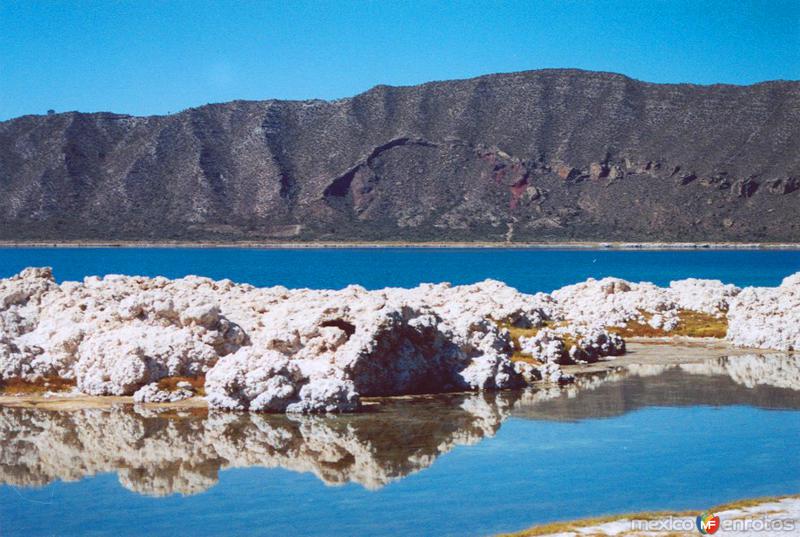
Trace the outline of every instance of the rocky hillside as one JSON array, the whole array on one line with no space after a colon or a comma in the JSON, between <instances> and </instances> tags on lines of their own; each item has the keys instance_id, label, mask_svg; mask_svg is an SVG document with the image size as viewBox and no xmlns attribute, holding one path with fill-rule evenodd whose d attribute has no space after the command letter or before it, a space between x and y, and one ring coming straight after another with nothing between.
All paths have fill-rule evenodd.
<instances>
[{"instance_id":1,"label":"rocky hillside","mask_svg":"<svg viewBox=\"0 0 800 537\"><path fill-rule=\"evenodd\" d=\"M662 85L639 82L620 75L570 70L544 70L402 87L379 86L355 97L334 101L240 101L199 107L168 116L137 117L107 113L27 116L0 123L0 239L361 240L447 240L532 241L553 240L800 241L800 82L770 82L749 86Z\"/></svg>"}]
</instances>

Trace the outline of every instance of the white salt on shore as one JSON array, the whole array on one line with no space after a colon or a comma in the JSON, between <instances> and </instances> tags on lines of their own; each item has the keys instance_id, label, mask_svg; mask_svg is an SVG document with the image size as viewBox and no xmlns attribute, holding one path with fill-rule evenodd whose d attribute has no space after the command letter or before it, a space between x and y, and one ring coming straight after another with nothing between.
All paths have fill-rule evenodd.
<instances>
[{"instance_id":1,"label":"white salt on shore","mask_svg":"<svg viewBox=\"0 0 800 537\"><path fill-rule=\"evenodd\" d=\"M0 282L0 381L15 379L30 381L51 377L75 380L80 391L93 395L135 395L139 401L158 401L186 395L165 393L154 384L166 377L206 377L205 389L210 406L224 409L306 413L356 410L361 396L501 389L523 385L536 371L512 364L512 341L505 325L526 328L559 325L520 343L544 362L537 376L557 383L564 378L557 362L590 361L624 352L624 340L605 331L605 327L643 321L669 332L683 311L689 310L729 319L728 339L737 345L790 351L800 346L800 274L788 277L779 288L739 288L716 281L691 279L674 282L667 288L609 278L568 286L551 294L525 294L492 279L472 285L424 284L412 289L389 288L372 292L354 284L342 290L262 288L192 276L175 280L113 275L57 284L48 268L31 268ZM557 349L569 337L573 347Z\"/></svg>"}]
</instances>

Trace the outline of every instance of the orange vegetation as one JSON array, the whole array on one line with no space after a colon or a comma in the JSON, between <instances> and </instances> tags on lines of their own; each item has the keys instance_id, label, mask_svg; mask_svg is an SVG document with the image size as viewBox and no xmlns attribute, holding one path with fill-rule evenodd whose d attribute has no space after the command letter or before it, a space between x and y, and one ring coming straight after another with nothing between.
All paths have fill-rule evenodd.
<instances>
[{"instance_id":1,"label":"orange vegetation","mask_svg":"<svg viewBox=\"0 0 800 537\"><path fill-rule=\"evenodd\" d=\"M198 395L204 395L205 375L201 375L196 377L178 376L164 377L157 382L160 389L172 392L178 389L177 384L180 382L187 382L191 385L194 392Z\"/></svg>"},{"instance_id":2,"label":"orange vegetation","mask_svg":"<svg viewBox=\"0 0 800 537\"><path fill-rule=\"evenodd\" d=\"M660 337L683 336L691 337L724 338L727 332L728 323L726 317L720 317L692 310L679 310L678 315L680 320L678 326L669 332L651 327L649 324L636 321L629 322L625 327L609 327L608 330L624 338L637 337ZM647 321L652 318L652 314L642 312Z\"/></svg>"},{"instance_id":3,"label":"orange vegetation","mask_svg":"<svg viewBox=\"0 0 800 537\"><path fill-rule=\"evenodd\" d=\"M5 395L32 395L50 392L62 392L69 391L75 387L76 383L74 380L59 378L61 377L45 377L32 382L19 379L6 379L0 383L0 394Z\"/></svg>"}]
</instances>

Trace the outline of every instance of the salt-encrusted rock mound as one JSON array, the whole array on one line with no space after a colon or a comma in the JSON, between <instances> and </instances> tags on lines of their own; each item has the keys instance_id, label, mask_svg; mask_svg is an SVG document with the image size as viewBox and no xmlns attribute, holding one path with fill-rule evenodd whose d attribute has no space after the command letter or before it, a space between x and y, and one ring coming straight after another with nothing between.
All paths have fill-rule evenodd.
<instances>
[{"instance_id":1,"label":"salt-encrusted rock mound","mask_svg":"<svg viewBox=\"0 0 800 537\"><path fill-rule=\"evenodd\" d=\"M82 282L56 283L49 268L31 268L0 282L0 381L57 378L75 382L78 390L91 395L135 395L138 402L172 402L195 394L194 389L168 389L159 382L178 377L205 378L205 393L211 407L238 410L311 413L358 410L361 397L513 388L538 379L561 384L571 379L560 371L560 364L588 362L625 353L625 341L614 331L637 323L662 335L685 333L686 317L704 316L722 326L729 321L728 337L734 344L791 351L800 344L800 274L787 278L779 288L739 288L716 281L691 279L674 282L668 288L610 278L591 280L546 294L527 295L492 279L472 285L424 284L412 289L390 288L372 291L353 285L341 290L262 288L192 276L174 280L129 276L86 277ZM523 353L524 363L513 363L514 352Z\"/></svg>"},{"instance_id":2,"label":"salt-encrusted rock mound","mask_svg":"<svg viewBox=\"0 0 800 537\"><path fill-rule=\"evenodd\" d=\"M70 282L56 285L49 269L27 269L18 275L0 282L0 379L9 378L35 379L45 377L57 377L76 380L80 391L95 395L129 395L141 386L167 376L194 376L203 374L222 356L239 348L247 339L240 328L220 314L218 308L192 296L194 289L211 281L188 277L180 285L163 278L152 279L126 276L88 277L82 283Z\"/></svg>"},{"instance_id":3,"label":"salt-encrusted rock mound","mask_svg":"<svg viewBox=\"0 0 800 537\"><path fill-rule=\"evenodd\" d=\"M727 338L736 345L757 348L768 348L787 351L800 351L800 272L784 279L779 287L774 288L756 287L746 288L732 301L728 315L729 328Z\"/></svg>"},{"instance_id":4,"label":"salt-encrusted rock mound","mask_svg":"<svg viewBox=\"0 0 800 537\"><path fill-rule=\"evenodd\" d=\"M437 458L457 446L473 444L494 435L509 414L515 400L513 394L448 395L448 402L397 402L397 410L391 403L381 413L344 417L281 416L212 412L202 418L188 413L164 419L157 412L121 407L66 412L0 407L0 436L5 440L0 455L0 483L21 486L41 486L56 480L73 481L101 473L116 472L122 485L128 489L145 495L196 494L217 484L219 471L231 468L264 467L311 473L330 486L354 482L370 489L377 489L393 481L432 465ZM413 437L415 442L400 441L397 436Z\"/></svg>"},{"instance_id":5,"label":"salt-encrusted rock mound","mask_svg":"<svg viewBox=\"0 0 800 537\"><path fill-rule=\"evenodd\" d=\"M154 382L146 385L136 391L133 395L134 401L138 403L169 403L176 402L191 398L196 395L195 391L189 387L185 387L179 386L174 390L165 389Z\"/></svg>"},{"instance_id":6,"label":"salt-encrusted rock mound","mask_svg":"<svg viewBox=\"0 0 800 537\"><path fill-rule=\"evenodd\" d=\"M618 278L607 277L600 280L591 278L584 282L564 287L553 292L552 296L558 305L559 314L570 321L579 324L610 326L623 326L632 321L645 324L668 331L673 330L678 324L680 312L688 310L716 316L723 316L727 310L730 302L740 291L738 287L715 280L688 279L672 282L668 288L659 287L649 282L632 283Z\"/></svg>"},{"instance_id":7,"label":"salt-encrusted rock mound","mask_svg":"<svg viewBox=\"0 0 800 537\"><path fill-rule=\"evenodd\" d=\"M161 392L156 382L167 377L195 377L205 375L207 399L213 407L242 410L305 412L351 411L358 408L359 396L369 396L511 388L525 383L510 362L510 338L489 315L525 325L540 323L547 314L537 306L540 298L523 295L496 281L456 288L446 285L372 291L354 285L338 291L255 287L191 276L176 280L115 275L56 284L49 269L29 269L0 283L0 380L16 378L31 381L51 377L75 380L80 391L94 395L136 395L139 401L167 401L177 397Z\"/></svg>"},{"instance_id":8,"label":"salt-encrusted rock mound","mask_svg":"<svg viewBox=\"0 0 800 537\"><path fill-rule=\"evenodd\" d=\"M572 326L567 325L554 328L543 328L530 337L520 337L521 351L544 361L559 364L595 362L603 357L624 355L626 349L625 342L621 337L596 326L588 328L580 325Z\"/></svg>"}]
</instances>

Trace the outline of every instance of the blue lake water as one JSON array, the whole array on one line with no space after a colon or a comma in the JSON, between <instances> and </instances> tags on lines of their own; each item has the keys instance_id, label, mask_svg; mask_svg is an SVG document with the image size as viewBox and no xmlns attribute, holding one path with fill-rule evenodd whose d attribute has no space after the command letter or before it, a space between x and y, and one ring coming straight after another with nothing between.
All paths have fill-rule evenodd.
<instances>
[{"instance_id":1,"label":"blue lake water","mask_svg":"<svg viewBox=\"0 0 800 537\"><path fill-rule=\"evenodd\" d=\"M0 277L7 277L28 266L53 266L58 281L81 279L87 275L102 275L112 273L175 277L193 274L262 286L283 285L288 287L341 288L353 282L371 289L389 286L414 286L422 282L472 283L488 278L499 279L525 292L548 291L592 277L615 276L636 281L649 281L664 286L672 280L690 277L719 279L727 283L770 286L778 285L782 278L800 270L800 251L770 250L730 251L726 250L656 251L599 250L377 248L320 249L150 248L0 248Z\"/></svg>"},{"instance_id":2,"label":"blue lake water","mask_svg":"<svg viewBox=\"0 0 800 537\"><path fill-rule=\"evenodd\" d=\"M0 536L68 535L232 536L269 535L351 536L356 535L490 535L550 521L625 512L668 509L701 509L739 498L800 493L800 458L796 455L800 433L800 391L764 385L750 388L720 373L719 367L690 373L675 369L650 377L614 378L581 392L541 397L535 392L428 398L386 402L376 411L356 416L288 418L280 416L173 416L160 418L123 408L66 412L0 408L0 434L6 435L0 471Z\"/></svg>"}]
</instances>

